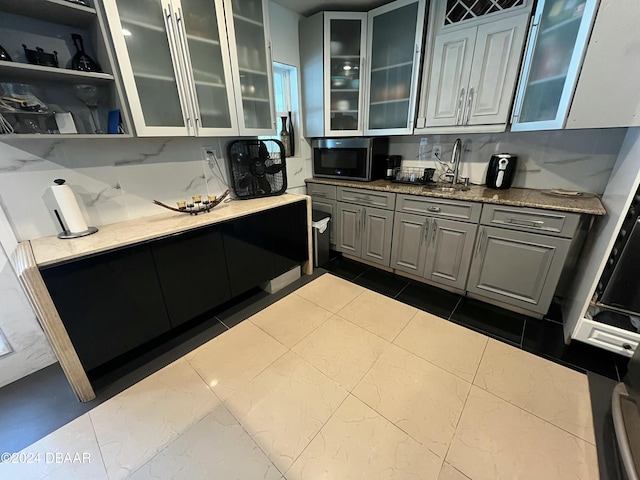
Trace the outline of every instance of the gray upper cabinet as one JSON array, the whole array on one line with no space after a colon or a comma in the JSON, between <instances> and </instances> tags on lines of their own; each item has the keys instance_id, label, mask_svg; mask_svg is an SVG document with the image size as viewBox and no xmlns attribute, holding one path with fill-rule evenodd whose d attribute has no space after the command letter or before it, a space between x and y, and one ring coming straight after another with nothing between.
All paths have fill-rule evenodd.
<instances>
[{"instance_id":1,"label":"gray upper cabinet","mask_svg":"<svg viewBox=\"0 0 640 480\"><path fill-rule=\"evenodd\" d=\"M362 136L364 131L363 96L365 81L363 77L366 47L367 14L348 12L321 12L312 16L300 19L299 26L302 90L305 136L312 137Z\"/></svg>"},{"instance_id":2,"label":"gray upper cabinet","mask_svg":"<svg viewBox=\"0 0 640 480\"><path fill-rule=\"evenodd\" d=\"M508 120L529 17L528 12L488 23L480 26L447 32L436 37L428 93L426 127L443 126L460 126L498 124L506 125Z\"/></svg>"},{"instance_id":3,"label":"gray upper cabinet","mask_svg":"<svg viewBox=\"0 0 640 480\"><path fill-rule=\"evenodd\" d=\"M397 0L366 13L344 12L322 12L301 20L299 25L304 131L306 137L412 134L415 115L415 101L418 85L426 0Z\"/></svg>"},{"instance_id":4,"label":"gray upper cabinet","mask_svg":"<svg viewBox=\"0 0 640 480\"><path fill-rule=\"evenodd\" d=\"M441 219L433 219L431 224L424 277L430 280L462 290L465 288L477 229L477 225Z\"/></svg>"},{"instance_id":5,"label":"gray upper cabinet","mask_svg":"<svg viewBox=\"0 0 640 480\"><path fill-rule=\"evenodd\" d=\"M421 101L416 128L456 132L460 128L471 129L480 127L494 131L505 130L508 120L530 17L530 7L526 1L504 3L500 8L495 8L495 1L484 1L450 0L446 2L432 2L432 21L430 34L433 38L433 48L426 54L425 63L430 67L424 69L422 86ZM460 18L459 12L468 13L468 18Z\"/></svg>"},{"instance_id":6,"label":"gray upper cabinet","mask_svg":"<svg viewBox=\"0 0 640 480\"><path fill-rule=\"evenodd\" d=\"M541 314L547 313L551 301L568 254L571 240L567 239L485 226L481 226L479 232L467 283L467 291Z\"/></svg>"},{"instance_id":7,"label":"gray upper cabinet","mask_svg":"<svg viewBox=\"0 0 640 480\"><path fill-rule=\"evenodd\" d=\"M522 70L512 118L512 131L560 129L564 127L590 34L597 6L599 0L540 0L537 7ZM603 65L609 65L605 57L599 65L601 75ZM600 96L603 90L591 92L591 95ZM614 103L611 108L616 108Z\"/></svg>"},{"instance_id":8,"label":"gray upper cabinet","mask_svg":"<svg viewBox=\"0 0 640 480\"><path fill-rule=\"evenodd\" d=\"M104 0L104 8L136 131L137 136L200 136L269 135L275 133L272 69L268 39L268 13L266 0L247 0L242 2L227 0L141 0L136 2L121 0Z\"/></svg>"},{"instance_id":9,"label":"gray upper cabinet","mask_svg":"<svg viewBox=\"0 0 640 480\"><path fill-rule=\"evenodd\" d=\"M411 134L414 126L416 97L419 80L420 61L422 48L426 0L397 0L369 12L367 32L367 69L368 87L366 100L365 135L396 135Z\"/></svg>"}]
</instances>

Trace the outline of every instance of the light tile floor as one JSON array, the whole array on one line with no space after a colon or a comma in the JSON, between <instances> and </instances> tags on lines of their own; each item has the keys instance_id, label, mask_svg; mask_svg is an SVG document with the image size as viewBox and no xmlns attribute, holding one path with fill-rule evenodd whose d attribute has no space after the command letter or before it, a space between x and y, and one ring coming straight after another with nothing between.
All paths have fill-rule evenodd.
<instances>
[{"instance_id":1,"label":"light tile floor","mask_svg":"<svg viewBox=\"0 0 640 480\"><path fill-rule=\"evenodd\" d=\"M20 464L0 464L0 479L221 479L313 480L318 479L393 479L470 480L499 479L587 480L599 478L586 376L408 306L331 275L327 273L29 447L14 458Z\"/></svg>"}]
</instances>

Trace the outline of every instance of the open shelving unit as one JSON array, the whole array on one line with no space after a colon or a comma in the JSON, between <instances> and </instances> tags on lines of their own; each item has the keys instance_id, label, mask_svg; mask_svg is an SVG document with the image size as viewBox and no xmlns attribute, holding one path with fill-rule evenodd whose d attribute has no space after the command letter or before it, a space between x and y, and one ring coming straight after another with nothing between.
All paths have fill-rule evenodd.
<instances>
[{"instance_id":1,"label":"open shelving unit","mask_svg":"<svg viewBox=\"0 0 640 480\"><path fill-rule=\"evenodd\" d=\"M18 133L0 134L0 141L42 138L119 138L131 136L129 128L130 122L119 83L114 74L116 70L107 32L100 11L100 4L85 6L65 0L0 0L0 36L3 46L10 54L13 61L0 61L0 84L0 94L8 94L11 88L17 96L19 91L32 94L49 107L46 112L0 111ZM71 33L79 33L83 39L86 53L100 64L103 72L87 72L71 69L71 60L76 51L71 38ZM41 47L47 52L57 51L59 67L36 65L28 63L21 44L25 44L30 48ZM75 86L88 85L95 87L96 91L99 131L94 125L88 106L77 96ZM120 109L121 124L126 134L106 134L109 111ZM55 119L55 113L71 113L77 133L59 133L59 126Z\"/></svg>"}]
</instances>

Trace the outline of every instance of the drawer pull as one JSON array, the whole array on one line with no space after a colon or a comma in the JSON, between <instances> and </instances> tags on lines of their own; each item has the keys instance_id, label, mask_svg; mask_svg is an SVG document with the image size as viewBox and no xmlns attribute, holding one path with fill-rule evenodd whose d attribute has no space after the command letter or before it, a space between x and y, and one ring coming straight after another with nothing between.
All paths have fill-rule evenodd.
<instances>
[{"instance_id":1,"label":"drawer pull","mask_svg":"<svg viewBox=\"0 0 640 480\"><path fill-rule=\"evenodd\" d=\"M441 212L441 208L440 207L432 206L430 208L429 206L427 210L431 212Z\"/></svg>"},{"instance_id":2,"label":"drawer pull","mask_svg":"<svg viewBox=\"0 0 640 480\"><path fill-rule=\"evenodd\" d=\"M326 197L327 195L327 193L326 192L318 191L313 191L311 192L312 196L317 196Z\"/></svg>"},{"instance_id":3,"label":"drawer pull","mask_svg":"<svg viewBox=\"0 0 640 480\"><path fill-rule=\"evenodd\" d=\"M522 219L514 218L508 218L506 221L511 224L526 226L528 226L536 228L540 228L544 225L544 221L539 221Z\"/></svg>"},{"instance_id":4,"label":"drawer pull","mask_svg":"<svg viewBox=\"0 0 640 480\"><path fill-rule=\"evenodd\" d=\"M628 343L623 343L622 346L625 350L631 350L634 348Z\"/></svg>"}]
</instances>

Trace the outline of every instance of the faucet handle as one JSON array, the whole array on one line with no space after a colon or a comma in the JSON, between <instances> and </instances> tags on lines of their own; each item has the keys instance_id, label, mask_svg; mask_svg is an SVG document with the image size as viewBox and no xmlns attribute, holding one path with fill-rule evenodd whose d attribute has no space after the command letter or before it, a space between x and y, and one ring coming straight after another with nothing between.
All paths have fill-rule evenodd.
<instances>
[{"instance_id":1,"label":"faucet handle","mask_svg":"<svg viewBox=\"0 0 640 480\"><path fill-rule=\"evenodd\" d=\"M469 186L470 177L460 177L460 181L465 185L463 186Z\"/></svg>"}]
</instances>

